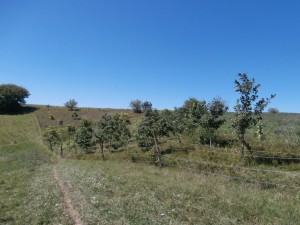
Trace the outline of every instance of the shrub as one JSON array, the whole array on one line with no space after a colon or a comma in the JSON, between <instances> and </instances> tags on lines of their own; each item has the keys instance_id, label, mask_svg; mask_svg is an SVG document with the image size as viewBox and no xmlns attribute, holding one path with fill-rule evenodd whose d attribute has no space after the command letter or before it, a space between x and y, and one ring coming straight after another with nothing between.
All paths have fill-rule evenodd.
<instances>
[{"instance_id":1,"label":"shrub","mask_svg":"<svg viewBox=\"0 0 300 225\"><path fill-rule=\"evenodd\" d=\"M143 104L141 100L137 99L136 100L132 100L130 103L130 107L131 107L134 113L136 113L141 114L142 112L142 104Z\"/></svg>"},{"instance_id":2,"label":"shrub","mask_svg":"<svg viewBox=\"0 0 300 225\"><path fill-rule=\"evenodd\" d=\"M270 113L275 114L279 113L279 110L276 108L269 108L268 111Z\"/></svg>"}]
</instances>

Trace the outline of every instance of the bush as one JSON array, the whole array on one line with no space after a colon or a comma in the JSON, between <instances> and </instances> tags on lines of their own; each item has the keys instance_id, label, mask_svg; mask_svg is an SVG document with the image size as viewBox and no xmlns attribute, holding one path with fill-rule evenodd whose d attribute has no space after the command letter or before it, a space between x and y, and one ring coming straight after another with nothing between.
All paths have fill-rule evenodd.
<instances>
[{"instance_id":1,"label":"bush","mask_svg":"<svg viewBox=\"0 0 300 225\"><path fill-rule=\"evenodd\" d=\"M142 104L143 104L141 100L137 99L136 100L132 100L130 103L130 107L131 107L134 113L136 113L141 114L142 112Z\"/></svg>"},{"instance_id":2,"label":"bush","mask_svg":"<svg viewBox=\"0 0 300 225\"><path fill-rule=\"evenodd\" d=\"M268 111L270 113L275 114L279 113L279 110L276 108L269 108Z\"/></svg>"}]
</instances>

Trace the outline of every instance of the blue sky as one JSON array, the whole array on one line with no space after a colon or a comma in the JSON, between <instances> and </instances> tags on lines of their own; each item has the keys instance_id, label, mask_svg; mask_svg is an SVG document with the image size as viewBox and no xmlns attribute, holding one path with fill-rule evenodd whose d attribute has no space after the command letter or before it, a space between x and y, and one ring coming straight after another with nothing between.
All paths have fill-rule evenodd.
<instances>
[{"instance_id":1,"label":"blue sky","mask_svg":"<svg viewBox=\"0 0 300 225\"><path fill-rule=\"evenodd\" d=\"M181 106L186 98L193 97L208 101L219 95L226 101L232 111L238 95L234 92L234 83L237 73L246 73L262 85L260 95L267 98L272 92L278 94L270 106L275 107L284 112L300 112L299 96L300 92L300 0L187 0L183 1L171 0L58 0L0 0L0 83L13 83L26 87L32 93L27 103L40 104L61 105L71 98L77 99L79 106L122 108L128 108L130 100L138 99L151 101L156 108L170 108Z\"/></svg>"}]
</instances>

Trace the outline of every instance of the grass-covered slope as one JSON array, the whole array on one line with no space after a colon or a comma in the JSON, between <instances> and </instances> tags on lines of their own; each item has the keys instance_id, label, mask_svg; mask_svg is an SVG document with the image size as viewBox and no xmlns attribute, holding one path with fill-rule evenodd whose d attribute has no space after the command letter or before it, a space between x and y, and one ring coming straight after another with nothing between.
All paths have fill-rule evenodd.
<instances>
[{"instance_id":1,"label":"grass-covered slope","mask_svg":"<svg viewBox=\"0 0 300 225\"><path fill-rule=\"evenodd\" d=\"M52 170L52 163L56 160L40 142L40 129L34 114L28 114L26 115L18 115L10 116L0 115L0 207L0 224L69 224L69 218L64 215L63 199L57 185L53 179Z\"/></svg>"},{"instance_id":2,"label":"grass-covered slope","mask_svg":"<svg viewBox=\"0 0 300 225\"><path fill-rule=\"evenodd\" d=\"M48 126L48 121L57 123L59 119L51 120L47 119L47 109L41 109L32 114L13 116L0 116L0 224L73 224L64 209L64 201L60 190L53 177L53 165L62 180L74 207L79 213L84 224L298 224L300 220L300 192L298 164L290 164L282 166L254 165L247 166L243 164L235 153L236 149L219 148L187 152L177 151L164 155L167 167L160 169L152 164L146 162L138 163L132 163L134 156L138 159L147 158L147 153L143 153L138 149L108 154L108 160L59 160L41 143L39 123L44 127ZM51 108L55 117L59 117L66 112L66 117L60 119L71 122L70 112L63 109ZM95 113L92 119L97 120L99 109L90 110L86 111L82 109L79 113L82 118ZM135 115L131 115L131 120L139 120ZM109 114L116 112L107 110ZM203 167L209 164L209 168ZM35 114L39 119L38 123Z\"/></svg>"}]
</instances>

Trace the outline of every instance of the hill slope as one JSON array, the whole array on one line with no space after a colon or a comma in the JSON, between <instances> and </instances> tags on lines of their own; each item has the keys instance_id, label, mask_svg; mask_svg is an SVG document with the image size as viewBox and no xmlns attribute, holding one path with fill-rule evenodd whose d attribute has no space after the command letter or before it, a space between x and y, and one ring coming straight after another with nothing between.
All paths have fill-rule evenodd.
<instances>
[{"instance_id":1,"label":"hill slope","mask_svg":"<svg viewBox=\"0 0 300 225\"><path fill-rule=\"evenodd\" d=\"M250 182L246 179L238 179L233 176L227 176L219 172L213 173L202 172L189 165L184 165L178 160L176 168L166 168L160 169L152 165L113 160L101 161L67 160L58 160L41 144L39 127L34 114L13 116L0 116L0 190L1 200L0 223L7 224L71 224L71 220L65 213L61 191L53 178L52 169L54 165L66 188L69 192L69 197L85 224L297 224L300 219L300 190L299 186L295 188L286 186L271 186ZM264 174L267 181L270 174ZM299 183L295 181L290 185Z\"/></svg>"},{"instance_id":2,"label":"hill slope","mask_svg":"<svg viewBox=\"0 0 300 225\"><path fill-rule=\"evenodd\" d=\"M40 129L34 114L26 114L28 115L0 116L0 197L0 224L69 224L69 218L64 215L63 201L61 194L57 185L53 179L52 170L52 165L56 159L40 142Z\"/></svg>"}]
</instances>

